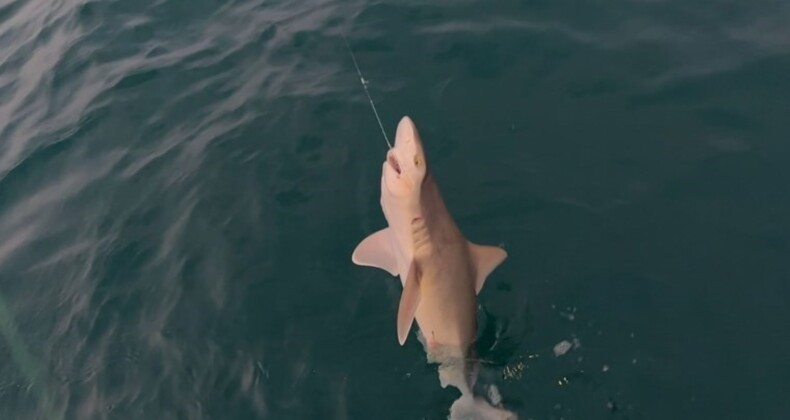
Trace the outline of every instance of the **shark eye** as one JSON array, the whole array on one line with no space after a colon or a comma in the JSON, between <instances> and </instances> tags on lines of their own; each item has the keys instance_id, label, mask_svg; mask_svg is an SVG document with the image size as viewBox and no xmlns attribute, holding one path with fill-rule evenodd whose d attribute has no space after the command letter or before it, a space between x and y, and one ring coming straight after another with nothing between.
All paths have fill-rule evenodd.
<instances>
[{"instance_id":1,"label":"shark eye","mask_svg":"<svg viewBox=\"0 0 790 420\"><path fill-rule=\"evenodd\" d=\"M419 167L421 163L421 159L420 159L419 155L415 155L414 158L414 165L417 167Z\"/></svg>"}]
</instances>

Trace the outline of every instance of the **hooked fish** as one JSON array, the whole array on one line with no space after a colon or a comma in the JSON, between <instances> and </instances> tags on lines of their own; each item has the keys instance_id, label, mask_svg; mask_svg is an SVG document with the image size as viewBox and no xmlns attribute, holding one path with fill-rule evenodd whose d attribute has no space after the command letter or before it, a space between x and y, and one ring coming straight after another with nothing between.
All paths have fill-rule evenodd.
<instances>
[{"instance_id":1,"label":"hooked fish","mask_svg":"<svg viewBox=\"0 0 790 420\"><path fill-rule=\"evenodd\" d=\"M381 188L381 206L388 226L366 237L353 252L352 261L358 265L376 267L400 278L403 287L397 317L397 336L401 346L405 343L414 319L419 327L429 360L440 364L440 376L443 386L454 385L465 395L471 395L474 384L473 371L468 364L477 332L477 305L476 298L490 273L507 258L507 253L500 247L475 244L465 238L446 207L434 178L430 173L422 141L413 121L404 116L398 124L394 146L388 151L382 167Z\"/></svg>"}]
</instances>

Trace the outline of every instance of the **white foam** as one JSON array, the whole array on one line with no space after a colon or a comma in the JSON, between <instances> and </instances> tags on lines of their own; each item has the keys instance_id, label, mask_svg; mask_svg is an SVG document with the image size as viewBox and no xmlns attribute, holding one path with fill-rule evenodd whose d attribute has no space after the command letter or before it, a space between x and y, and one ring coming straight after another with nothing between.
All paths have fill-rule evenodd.
<instances>
[{"instance_id":1,"label":"white foam","mask_svg":"<svg viewBox=\"0 0 790 420\"><path fill-rule=\"evenodd\" d=\"M553 350L555 357L559 357L564 355L573 347L572 343L567 340L563 340L555 345L553 349Z\"/></svg>"}]
</instances>

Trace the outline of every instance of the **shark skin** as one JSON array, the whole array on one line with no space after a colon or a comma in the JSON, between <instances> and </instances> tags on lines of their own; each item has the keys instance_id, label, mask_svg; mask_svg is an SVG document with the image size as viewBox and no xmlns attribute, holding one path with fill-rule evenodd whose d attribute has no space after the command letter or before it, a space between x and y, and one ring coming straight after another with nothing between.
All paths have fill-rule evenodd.
<instances>
[{"instance_id":1,"label":"shark skin","mask_svg":"<svg viewBox=\"0 0 790 420\"><path fill-rule=\"evenodd\" d=\"M400 278L403 288L399 305L397 324L398 341L403 346L415 319L421 333L420 339L425 347L429 362L439 364L439 375L442 386L453 385L473 404L476 400L473 395L476 374L476 364L473 360L473 346L477 333L477 296L491 272L507 258L506 252L499 247L474 244L465 238L447 209L438 187L428 168L422 141L412 119L404 116L398 124L394 145L388 152L382 166L381 189L381 206L388 226L364 239L353 252L352 260L356 265L376 267ZM516 418L511 415L496 418Z\"/></svg>"}]
</instances>

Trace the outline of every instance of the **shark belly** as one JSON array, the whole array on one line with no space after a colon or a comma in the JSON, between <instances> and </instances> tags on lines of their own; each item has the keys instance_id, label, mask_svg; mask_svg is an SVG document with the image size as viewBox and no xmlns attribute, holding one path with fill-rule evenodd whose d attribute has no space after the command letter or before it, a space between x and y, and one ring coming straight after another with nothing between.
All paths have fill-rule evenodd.
<instances>
[{"instance_id":1,"label":"shark belly","mask_svg":"<svg viewBox=\"0 0 790 420\"><path fill-rule=\"evenodd\" d=\"M424 273L420 281L421 301L417 309L415 319L429 346L455 346L464 349L476 338L476 301L471 274L461 268L444 265L430 267L437 264L425 264Z\"/></svg>"}]
</instances>

